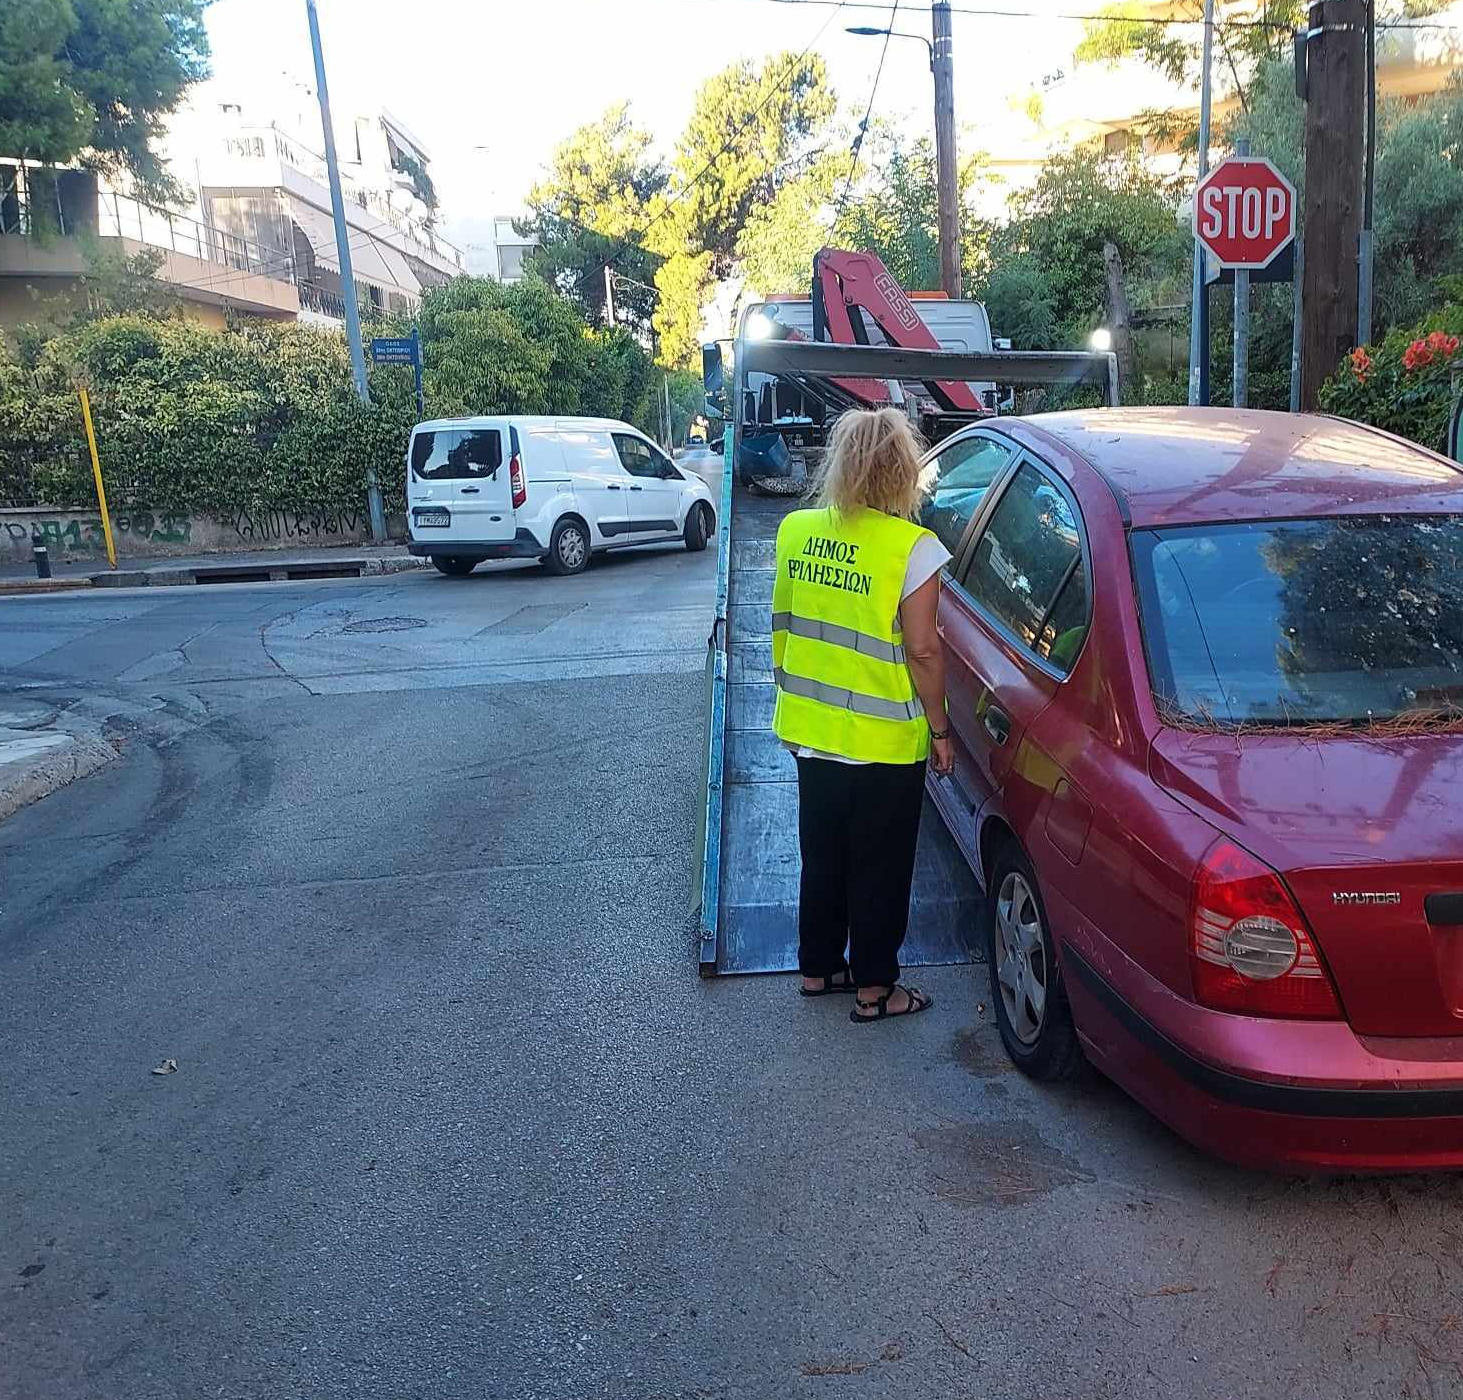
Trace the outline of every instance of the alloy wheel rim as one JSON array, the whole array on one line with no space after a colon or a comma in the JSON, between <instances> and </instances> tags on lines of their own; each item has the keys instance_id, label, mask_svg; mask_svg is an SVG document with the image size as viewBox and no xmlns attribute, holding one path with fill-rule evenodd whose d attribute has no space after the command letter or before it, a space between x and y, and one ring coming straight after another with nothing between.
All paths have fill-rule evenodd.
<instances>
[{"instance_id":1,"label":"alloy wheel rim","mask_svg":"<svg viewBox=\"0 0 1463 1400\"><path fill-rule=\"evenodd\" d=\"M576 568L584 561L584 542L582 534L576 529L570 527L561 534L559 550L562 561L569 567Z\"/></svg>"},{"instance_id":2,"label":"alloy wheel rim","mask_svg":"<svg viewBox=\"0 0 1463 1400\"><path fill-rule=\"evenodd\" d=\"M1022 874L1014 871L1008 874L1002 883L996 903L996 973L1008 1024L1022 1045L1033 1045L1042 1031L1048 996L1050 976L1040 918L1033 893Z\"/></svg>"}]
</instances>

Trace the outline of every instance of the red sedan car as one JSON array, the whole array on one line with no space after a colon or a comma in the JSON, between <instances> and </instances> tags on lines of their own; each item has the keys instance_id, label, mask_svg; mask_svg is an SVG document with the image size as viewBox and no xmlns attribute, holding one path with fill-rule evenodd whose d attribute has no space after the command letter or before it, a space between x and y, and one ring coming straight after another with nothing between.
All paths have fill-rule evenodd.
<instances>
[{"instance_id":1,"label":"red sedan car","mask_svg":"<svg viewBox=\"0 0 1463 1400\"><path fill-rule=\"evenodd\" d=\"M1310 1170L1463 1167L1463 467L1387 434L1329 418L1221 410L1131 409L1006 419L965 431L930 454L934 489L925 518L954 552L938 609L957 758L953 778L930 780L936 803L988 893L992 998L1005 1046L1018 1067L1040 1080L1065 1076L1085 1056L1184 1137L1243 1164Z\"/></svg>"}]
</instances>

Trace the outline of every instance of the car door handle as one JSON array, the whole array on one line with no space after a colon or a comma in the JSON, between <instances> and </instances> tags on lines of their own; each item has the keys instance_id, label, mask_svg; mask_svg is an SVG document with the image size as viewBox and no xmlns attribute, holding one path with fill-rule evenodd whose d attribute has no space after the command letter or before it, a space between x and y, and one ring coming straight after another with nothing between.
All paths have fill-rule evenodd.
<instances>
[{"instance_id":1,"label":"car door handle","mask_svg":"<svg viewBox=\"0 0 1463 1400\"><path fill-rule=\"evenodd\" d=\"M610 484L605 488L610 491L617 491L622 490L620 486L616 484Z\"/></svg>"},{"instance_id":2,"label":"car door handle","mask_svg":"<svg viewBox=\"0 0 1463 1400\"><path fill-rule=\"evenodd\" d=\"M991 705L986 711L983 718L984 725L991 739L998 745L1004 745L1009 738L1010 726L1010 720L1003 710Z\"/></svg>"},{"instance_id":3,"label":"car door handle","mask_svg":"<svg viewBox=\"0 0 1463 1400\"><path fill-rule=\"evenodd\" d=\"M642 491L644 488L638 485L634 485L629 488L632 492L638 491Z\"/></svg>"},{"instance_id":4,"label":"car door handle","mask_svg":"<svg viewBox=\"0 0 1463 1400\"><path fill-rule=\"evenodd\" d=\"M480 494L480 488L474 486L461 488L461 494Z\"/></svg>"}]
</instances>

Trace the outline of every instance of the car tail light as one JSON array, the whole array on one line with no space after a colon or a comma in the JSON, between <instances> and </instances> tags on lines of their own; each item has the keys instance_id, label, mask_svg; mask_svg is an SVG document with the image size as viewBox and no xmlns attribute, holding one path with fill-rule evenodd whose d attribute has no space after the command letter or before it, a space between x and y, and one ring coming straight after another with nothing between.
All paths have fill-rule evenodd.
<instances>
[{"instance_id":1,"label":"car tail light","mask_svg":"<svg viewBox=\"0 0 1463 1400\"><path fill-rule=\"evenodd\" d=\"M526 501L526 484L520 455L516 450L511 457L510 466L510 480L512 495L512 505L515 510L522 507Z\"/></svg>"},{"instance_id":2,"label":"car tail light","mask_svg":"<svg viewBox=\"0 0 1463 1400\"><path fill-rule=\"evenodd\" d=\"M1314 1019L1341 1019L1342 1011L1333 986L1299 910L1276 872L1233 843L1221 838L1209 849L1194 879L1190 917L1190 948L1195 995L1200 1004L1218 1010L1250 1015Z\"/></svg>"}]
</instances>

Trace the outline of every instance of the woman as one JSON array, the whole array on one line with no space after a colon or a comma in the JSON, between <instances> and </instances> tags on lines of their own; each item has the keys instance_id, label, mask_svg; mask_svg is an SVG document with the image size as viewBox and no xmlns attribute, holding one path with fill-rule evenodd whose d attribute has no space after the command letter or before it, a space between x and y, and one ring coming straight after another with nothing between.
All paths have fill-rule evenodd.
<instances>
[{"instance_id":1,"label":"woman","mask_svg":"<svg viewBox=\"0 0 1463 1400\"><path fill-rule=\"evenodd\" d=\"M803 996L857 991L851 1019L861 1024L916 1013L932 1006L932 997L899 983L898 953L905 937L927 761L941 774L954 767L946 715L942 653L936 631L938 573L951 555L931 532L914 523L923 495L917 438L903 413L887 408L843 413L830 435L814 508L789 513L779 528L773 597L774 731L797 757L801 862L799 925Z\"/></svg>"}]
</instances>

